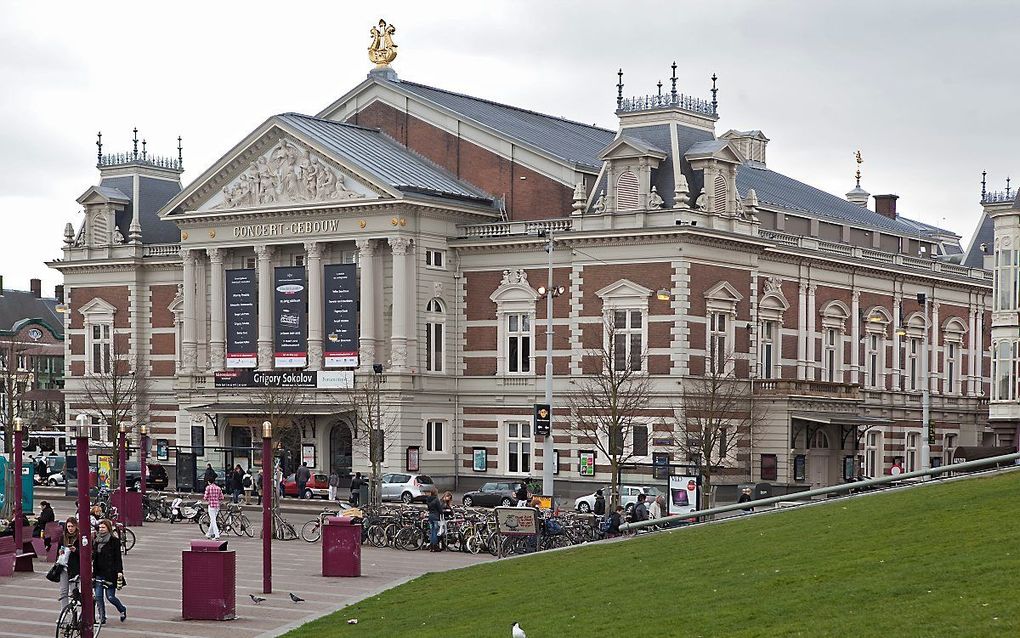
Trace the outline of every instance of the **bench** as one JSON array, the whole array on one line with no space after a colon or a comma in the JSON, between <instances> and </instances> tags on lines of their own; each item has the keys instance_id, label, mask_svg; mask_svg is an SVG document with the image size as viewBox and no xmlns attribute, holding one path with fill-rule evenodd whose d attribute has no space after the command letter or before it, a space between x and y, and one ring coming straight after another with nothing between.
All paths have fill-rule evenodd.
<instances>
[{"instance_id":1,"label":"bench","mask_svg":"<svg viewBox=\"0 0 1020 638\"><path fill-rule=\"evenodd\" d=\"M28 528L23 539L23 546L20 551L16 550L13 536L0 537L0 576L13 576L14 571L23 572L30 572L34 571L32 560L37 556L30 539L31 528Z\"/></svg>"},{"instance_id":2,"label":"bench","mask_svg":"<svg viewBox=\"0 0 1020 638\"><path fill-rule=\"evenodd\" d=\"M53 546L53 539L59 545L62 533L62 528L60 524L55 522L51 522L46 524L42 532L41 536L32 535L32 543L36 556L49 562L53 562L57 556L58 547ZM51 544L47 550L47 542ZM32 531L36 529L33 526Z\"/></svg>"}]
</instances>

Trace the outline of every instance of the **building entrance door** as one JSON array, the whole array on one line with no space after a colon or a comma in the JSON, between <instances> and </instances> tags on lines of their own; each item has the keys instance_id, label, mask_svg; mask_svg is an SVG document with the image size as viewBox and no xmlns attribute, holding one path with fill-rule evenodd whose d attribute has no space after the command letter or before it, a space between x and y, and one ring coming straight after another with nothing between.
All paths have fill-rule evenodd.
<instances>
[{"instance_id":1,"label":"building entrance door","mask_svg":"<svg viewBox=\"0 0 1020 638\"><path fill-rule=\"evenodd\" d=\"M333 424L330 433L330 442L329 471L335 471L343 479L350 475L353 463L353 439L350 426L346 422L338 421Z\"/></svg>"},{"instance_id":2,"label":"building entrance door","mask_svg":"<svg viewBox=\"0 0 1020 638\"><path fill-rule=\"evenodd\" d=\"M808 478L814 488L827 486L832 484L832 451L827 433L823 430L818 430L815 434L811 447L808 451L807 466Z\"/></svg>"}]
</instances>

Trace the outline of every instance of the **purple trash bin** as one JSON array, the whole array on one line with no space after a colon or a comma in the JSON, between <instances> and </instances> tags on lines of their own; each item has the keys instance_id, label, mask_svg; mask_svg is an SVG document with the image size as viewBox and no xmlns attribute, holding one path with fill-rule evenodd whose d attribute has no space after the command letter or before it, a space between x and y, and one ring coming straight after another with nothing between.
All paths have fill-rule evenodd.
<instances>
[{"instance_id":1,"label":"purple trash bin","mask_svg":"<svg viewBox=\"0 0 1020 638\"><path fill-rule=\"evenodd\" d=\"M236 559L234 551L227 551L227 540L191 540L191 549L182 552L182 615L184 620L230 620L235 618L236 598Z\"/></svg>"},{"instance_id":2,"label":"purple trash bin","mask_svg":"<svg viewBox=\"0 0 1020 638\"><path fill-rule=\"evenodd\" d=\"M361 519L349 517L327 517L322 532L322 575L329 577L359 577L361 573L361 542L362 530Z\"/></svg>"}]
</instances>

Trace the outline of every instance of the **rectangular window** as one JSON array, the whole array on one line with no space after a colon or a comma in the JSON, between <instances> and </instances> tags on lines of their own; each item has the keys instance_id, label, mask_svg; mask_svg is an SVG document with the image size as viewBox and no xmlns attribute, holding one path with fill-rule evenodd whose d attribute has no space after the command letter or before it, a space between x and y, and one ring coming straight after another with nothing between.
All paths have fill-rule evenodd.
<instances>
[{"instance_id":1,"label":"rectangular window","mask_svg":"<svg viewBox=\"0 0 1020 638\"><path fill-rule=\"evenodd\" d=\"M729 440L728 442L728 428L722 428L719 430L718 447L718 460L720 463L725 461L727 457Z\"/></svg>"},{"instance_id":2,"label":"rectangular window","mask_svg":"<svg viewBox=\"0 0 1020 638\"><path fill-rule=\"evenodd\" d=\"M615 371L639 371L643 370L644 348L643 314L641 310L614 310L613 315L612 343L613 355L613 366Z\"/></svg>"},{"instance_id":3,"label":"rectangular window","mask_svg":"<svg viewBox=\"0 0 1020 638\"><path fill-rule=\"evenodd\" d=\"M442 372L444 368L444 358L443 353L444 343L444 323L440 321L431 321L426 324L426 370L432 372Z\"/></svg>"},{"instance_id":4,"label":"rectangular window","mask_svg":"<svg viewBox=\"0 0 1020 638\"><path fill-rule=\"evenodd\" d=\"M946 347L946 360L945 364L946 372L946 386L943 391L946 393L956 393L957 374L958 344L954 343L948 343Z\"/></svg>"},{"instance_id":5,"label":"rectangular window","mask_svg":"<svg viewBox=\"0 0 1020 638\"><path fill-rule=\"evenodd\" d=\"M437 249L427 249L425 251L425 261L427 267L437 269L445 269L445 251Z\"/></svg>"},{"instance_id":6,"label":"rectangular window","mask_svg":"<svg viewBox=\"0 0 1020 638\"><path fill-rule=\"evenodd\" d=\"M918 445L920 438L919 433L908 433L906 439L905 462L905 471L908 472L916 471L918 468Z\"/></svg>"},{"instance_id":7,"label":"rectangular window","mask_svg":"<svg viewBox=\"0 0 1020 638\"><path fill-rule=\"evenodd\" d=\"M205 428L201 425L195 425L191 427L191 442L192 448L191 450L196 456L201 457L205 455Z\"/></svg>"},{"instance_id":8,"label":"rectangular window","mask_svg":"<svg viewBox=\"0 0 1020 638\"><path fill-rule=\"evenodd\" d=\"M868 387L879 388L883 387L884 375L884 340L881 335L873 333L867 336L866 366L866 379Z\"/></svg>"},{"instance_id":9,"label":"rectangular window","mask_svg":"<svg viewBox=\"0 0 1020 638\"><path fill-rule=\"evenodd\" d=\"M107 374L111 372L112 358L112 326L108 324L92 324L88 333L90 344L87 350L89 357L88 368L94 374Z\"/></svg>"},{"instance_id":10,"label":"rectangular window","mask_svg":"<svg viewBox=\"0 0 1020 638\"><path fill-rule=\"evenodd\" d=\"M882 471L882 457L884 453L882 442L882 433L877 431L871 431L867 433L865 449L865 474L869 477L877 477L881 475Z\"/></svg>"},{"instance_id":11,"label":"rectangular window","mask_svg":"<svg viewBox=\"0 0 1020 638\"><path fill-rule=\"evenodd\" d=\"M529 374L531 370L531 348L532 336L530 315L521 313L507 315L506 320L507 372L513 374Z\"/></svg>"},{"instance_id":12,"label":"rectangular window","mask_svg":"<svg viewBox=\"0 0 1020 638\"><path fill-rule=\"evenodd\" d=\"M635 425L632 432L633 442L633 456L648 456L648 425Z\"/></svg>"},{"instance_id":13,"label":"rectangular window","mask_svg":"<svg viewBox=\"0 0 1020 638\"><path fill-rule=\"evenodd\" d=\"M760 375L762 379L772 379L774 375L775 367L774 355L775 351L775 336L778 331L776 328L776 322L770 321L766 321L762 323L761 334L761 349L760 364L761 368Z\"/></svg>"},{"instance_id":14,"label":"rectangular window","mask_svg":"<svg viewBox=\"0 0 1020 638\"><path fill-rule=\"evenodd\" d=\"M299 267L305 265L305 255L301 254L296 254L293 258L293 265Z\"/></svg>"},{"instance_id":15,"label":"rectangular window","mask_svg":"<svg viewBox=\"0 0 1020 638\"><path fill-rule=\"evenodd\" d=\"M445 452L445 421L439 420L430 420L426 422L425 451L438 453Z\"/></svg>"},{"instance_id":16,"label":"rectangular window","mask_svg":"<svg viewBox=\"0 0 1020 638\"><path fill-rule=\"evenodd\" d=\"M778 480L778 457L774 454L761 454L761 481L774 481Z\"/></svg>"},{"instance_id":17,"label":"rectangular window","mask_svg":"<svg viewBox=\"0 0 1020 638\"><path fill-rule=\"evenodd\" d=\"M838 329L832 328L825 329L825 337L823 357L823 368L824 380L833 383L843 381L840 358L840 354L842 342L842 333Z\"/></svg>"},{"instance_id":18,"label":"rectangular window","mask_svg":"<svg viewBox=\"0 0 1020 638\"><path fill-rule=\"evenodd\" d=\"M921 354L921 339L915 337L909 339L908 359L907 368L907 386L910 391L918 391L920 383L919 379L920 371L919 358Z\"/></svg>"},{"instance_id":19,"label":"rectangular window","mask_svg":"<svg viewBox=\"0 0 1020 638\"><path fill-rule=\"evenodd\" d=\"M247 269L256 269L257 265L257 261L255 257L247 257L244 262L244 267Z\"/></svg>"},{"instance_id":20,"label":"rectangular window","mask_svg":"<svg viewBox=\"0 0 1020 638\"><path fill-rule=\"evenodd\" d=\"M710 315L709 355L710 369L711 374L721 374L726 371L727 351L727 314L718 312Z\"/></svg>"},{"instance_id":21,"label":"rectangular window","mask_svg":"<svg viewBox=\"0 0 1020 638\"><path fill-rule=\"evenodd\" d=\"M531 470L531 453L532 449L531 424L524 422L506 423L507 463L507 472L514 474L529 474Z\"/></svg>"}]
</instances>

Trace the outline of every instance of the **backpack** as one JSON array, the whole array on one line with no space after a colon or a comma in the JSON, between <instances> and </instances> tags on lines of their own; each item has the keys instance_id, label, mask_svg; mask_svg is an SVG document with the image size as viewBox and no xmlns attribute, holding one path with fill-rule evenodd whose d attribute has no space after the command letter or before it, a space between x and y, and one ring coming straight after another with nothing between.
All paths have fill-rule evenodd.
<instances>
[{"instance_id":1,"label":"backpack","mask_svg":"<svg viewBox=\"0 0 1020 638\"><path fill-rule=\"evenodd\" d=\"M252 488L252 478L250 474L245 474L242 480L242 486L246 489Z\"/></svg>"}]
</instances>

